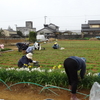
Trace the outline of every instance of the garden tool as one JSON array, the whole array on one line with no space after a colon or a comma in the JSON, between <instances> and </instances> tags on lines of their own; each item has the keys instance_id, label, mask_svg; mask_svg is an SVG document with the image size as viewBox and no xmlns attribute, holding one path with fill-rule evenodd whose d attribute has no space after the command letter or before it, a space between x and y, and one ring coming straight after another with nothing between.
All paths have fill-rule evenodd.
<instances>
[{"instance_id":1,"label":"garden tool","mask_svg":"<svg viewBox=\"0 0 100 100\"><path fill-rule=\"evenodd\" d=\"M32 63L34 64L34 66L40 67L39 62L37 61Z\"/></svg>"}]
</instances>

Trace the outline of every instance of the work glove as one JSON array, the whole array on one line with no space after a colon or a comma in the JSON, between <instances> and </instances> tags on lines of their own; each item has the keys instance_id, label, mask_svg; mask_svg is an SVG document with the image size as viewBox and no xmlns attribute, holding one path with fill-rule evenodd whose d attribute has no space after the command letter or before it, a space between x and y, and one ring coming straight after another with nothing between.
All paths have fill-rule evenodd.
<instances>
[{"instance_id":1,"label":"work glove","mask_svg":"<svg viewBox=\"0 0 100 100\"><path fill-rule=\"evenodd\" d=\"M38 61L33 61L33 63L36 63Z\"/></svg>"}]
</instances>

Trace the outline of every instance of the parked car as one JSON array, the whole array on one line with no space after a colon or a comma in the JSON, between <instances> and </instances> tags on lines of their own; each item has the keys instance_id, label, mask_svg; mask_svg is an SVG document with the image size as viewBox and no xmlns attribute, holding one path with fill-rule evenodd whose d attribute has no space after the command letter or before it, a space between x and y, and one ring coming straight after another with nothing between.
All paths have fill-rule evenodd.
<instances>
[{"instance_id":1,"label":"parked car","mask_svg":"<svg viewBox=\"0 0 100 100\"><path fill-rule=\"evenodd\" d=\"M100 36L96 36L95 38L100 39Z\"/></svg>"}]
</instances>

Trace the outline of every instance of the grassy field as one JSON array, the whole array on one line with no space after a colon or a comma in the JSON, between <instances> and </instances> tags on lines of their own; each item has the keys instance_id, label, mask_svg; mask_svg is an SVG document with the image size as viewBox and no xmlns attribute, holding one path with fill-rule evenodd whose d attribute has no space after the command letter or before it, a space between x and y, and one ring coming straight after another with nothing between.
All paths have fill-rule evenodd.
<instances>
[{"instance_id":1,"label":"grassy field","mask_svg":"<svg viewBox=\"0 0 100 100\"><path fill-rule=\"evenodd\" d=\"M65 49L62 50L58 49L53 49L52 46L54 42L46 43L41 43L42 47L45 47L45 50L41 50L41 51L36 50L34 51L33 60L39 61L40 65L43 67L48 67L52 68L54 66L58 66L60 63L63 67L63 63L66 58L70 56L74 56L85 57L87 60L86 64L87 66L87 71L94 72L100 72L100 52L99 54L100 50L100 41L95 41L83 40L85 41L81 40L76 40L60 41L58 39L58 45L59 43L60 47L64 47ZM6 52L2 53L2 56L0 56L0 67L17 67L17 63L19 59L20 59L23 54L22 52L18 52L17 49L11 52ZM12 47L16 48L18 47L14 46Z\"/></svg>"},{"instance_id":2,"label":"grassy field","mask_svg":"<svg viewBox=\"0 0 100 100\"><path fill-rule=\"evenodd\" d=\"M86 66L87 72L85 78L80 82L79 86L81 86L84 88L91 88L91 87L95 81L99 82L100 84L100 78L98 75L99 72L100 74L100 46L100 41L78 40L73 40L61 41L62 40L58 41L60 47L66 48L62 50L58 49L53 49L52 47L54 43L55 42L45 43L40 44L46 49L44 50L39 50L41 51L35 50L33 56L33 60L39 61L40 66L39 71L34 71L33 72L31 68L31 72L29 71L20 71L22 70L18 68L17 63L20 58L24 55L22 52L18 52L16 46L6 46L5 44L5 48L10 48L14 51L2 52L2 54L0 57L0 79L1 79L6 82L32 82L45 85L46 83L58 86L65 86L65 88L68 84L68 82L66 74L64 72L63 63L66 58L70 56L75 56L84 57L88 60L86 62L87 68ZM52 72L46 71L49 70L54 69L55 66L55 70L53 70ZM62 66L59 70L58 66L60 65ZM43 70L45 69L45 71L41 72L40 69ZM89 75L90 72L92 72L92 75ZM97 76L94 76L94 72L95 74ZM34 65L33 67L35 67ZM38 70L38 68L36 69Z\"/></svg>"}]
</instances>

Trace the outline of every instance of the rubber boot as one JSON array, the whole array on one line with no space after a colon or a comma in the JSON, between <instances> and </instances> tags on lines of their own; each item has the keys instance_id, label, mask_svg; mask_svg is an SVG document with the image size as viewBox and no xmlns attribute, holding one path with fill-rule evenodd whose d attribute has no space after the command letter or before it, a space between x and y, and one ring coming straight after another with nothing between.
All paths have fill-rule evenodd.
<instances>
[{"instance_id":1,"label":"rubber boot","mask_svg":"<svg viewBox=\"0 0 100 100\"><path fill-rule=\"evenodd\" d=\"M71 90L72 86L70 84L69 86L69 90Z\"/></svg>"}]
</instances>

